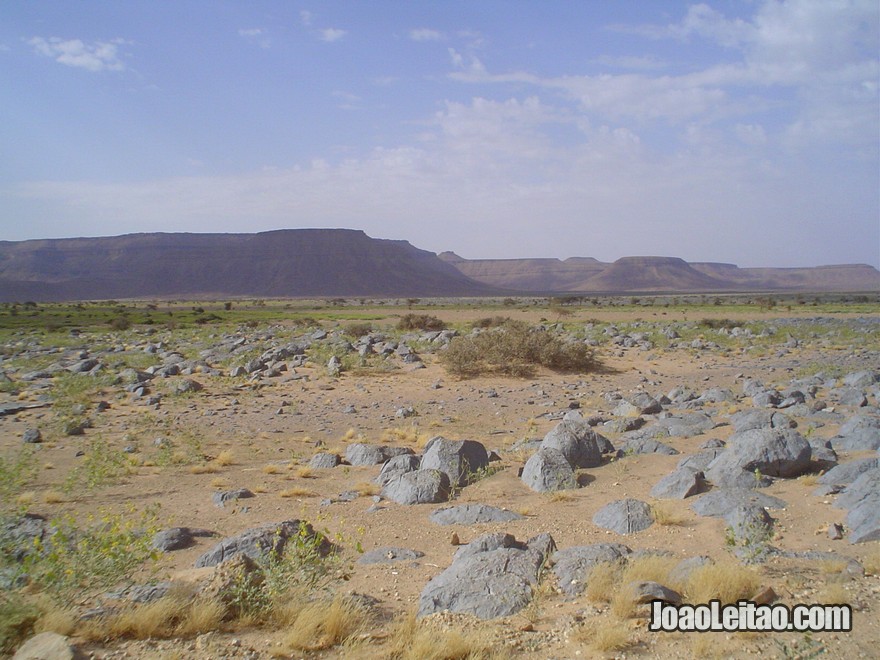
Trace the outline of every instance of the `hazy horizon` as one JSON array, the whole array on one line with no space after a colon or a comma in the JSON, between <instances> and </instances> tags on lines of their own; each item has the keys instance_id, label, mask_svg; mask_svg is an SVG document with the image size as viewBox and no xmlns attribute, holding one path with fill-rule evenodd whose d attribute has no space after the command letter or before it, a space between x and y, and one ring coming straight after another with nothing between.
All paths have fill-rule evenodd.
<instances>
[{"instance_id":1,"label":"hazy horizon","mask_svg":"<svg viewBox=\"0 0 880 660\"><path fill-rule=\"evenodd\" d=\"M240 233L303 228L349 228L435 252L452 251L466 259L594 257L607 263L626 256L656 255L750 267L796 267L864 263L880 268L880 5L874 0L834 0L586 3L509 1L396 3L320 2L54 2L11 0L0 6L0 79L6 98L0 109L0 240L109 236L149 232Z\"/></svg>"}]
</instances>

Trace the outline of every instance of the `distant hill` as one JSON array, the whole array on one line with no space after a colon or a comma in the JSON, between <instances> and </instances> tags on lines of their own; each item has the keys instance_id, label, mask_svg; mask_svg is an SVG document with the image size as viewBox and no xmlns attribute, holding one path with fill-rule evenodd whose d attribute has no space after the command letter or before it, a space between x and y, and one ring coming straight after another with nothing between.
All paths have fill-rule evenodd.
<instances>
[{"instance_id":1,"label":"distant hill","mask_svg":"<svg viewBox=\"0 0 880 660\"><path fill-rule=\"evenodd\" d=\"M43 301L153 297L259 296L263 297L332 296L476 296L497 293L491 286L472 280L433 253L415 248L406 241L371 239L363 231L341 229L298 229L249 234L133 234L114 237L36 240L17 242L0 242L0 301Z\"/></svg>"},{"instance_id":2,"label":"distant hill","mask_svg":"<svg viewBox=\"0 0 880 660\"><path fill-rule=\"evenodd\" d=\"M740 268L734 264L689 262L673 257L624 257L612 263L604 263L592 258L575 257L564 260L554 259L487 259L465 260L451 251L437 255L471 278L501 288L509 288L532 292L606 293L663 291L668 292L779 291L880 291L880 271L868 265L861 264L795 268Z\"/></svg>"},{"instance_id":3,"label":"distant hill","mask_svg":"<svg viewBox=\"0 0 880 660\"><path fill-rule=\"evenodd\" d=\"M291 229L249 234L146 233L109 237L0 242L0 302L84 300L167 297L214 298L225 297L429 297L509 295L535 293L716 292L733 291L880 291L880 272L868 265L825 266L813 268L741 268L729 263L689 263L675 257L624 257L610 264L588 257L560 259L464 259L452 252L437 254L413 247L407 241L375 239L356 229Z\"/></svg>"}]
</instances>

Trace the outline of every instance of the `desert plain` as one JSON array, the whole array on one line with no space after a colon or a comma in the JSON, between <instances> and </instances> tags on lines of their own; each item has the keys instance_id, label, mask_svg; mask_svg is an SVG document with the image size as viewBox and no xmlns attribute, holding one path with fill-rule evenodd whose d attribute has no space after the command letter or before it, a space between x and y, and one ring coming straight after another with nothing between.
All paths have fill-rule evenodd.
<instances>
[{"instance_id":1,"label":"desert plain","mask_svg":"<svg viewBox=\"0 0 880 660\"><path fill-rule=\"evenodd\" d=\"M507 658L876 657L880 636L880 544L876 517L856 520L837 502L858 479L875 479L867 501L876 512L880 407L880 306L875 295L740 299L702 296L575 299L544 298L190 302L152 301L4 306L0 313L0 493L3 497L2 644L10 656L38 632L76 658ZM638 603L634 585L647 582L664 586L685 602L760 600L767 602L848 604L853 616L851 632L648 632L648 605ZM521 364L514 353L494 363L451 364L447 354L457 341L502 334L515 326L589 351L593 360L583 368ZM445 439L444 461L466 440L485 447L486 462L444 471L427 503L407 503L394 487L406 470L379 481L390 455L414 473L438 436ZM537 555L533 575L515 574L512 605L484 571L426 594L461 552ZM526 483L524 468L562 423L601 448L589 467L563 464L561 480ZM712 460L739 445L744 436L810 447L790 468L759 467L731 475L712 471ZM782 504L764 507L755 526L695 511L695 502L721 491L772 496ZM645 503L649 526L620 533L593 520L605 506L623 499ZM219 545L255 528L267 533L246 560L228 543L221 563L204 558ZM657 483L675 471L695 478L693 492L658 496ZM617 547L615 558L571 561L573 548ZM442 525L434 514L453 507L462 519ZM859 465L836 479L823 477L835 466ZM677 466L687 457L698 457L688 473ZM474 606L474 584L488 602Z\"/></svg>"}]
</instances>

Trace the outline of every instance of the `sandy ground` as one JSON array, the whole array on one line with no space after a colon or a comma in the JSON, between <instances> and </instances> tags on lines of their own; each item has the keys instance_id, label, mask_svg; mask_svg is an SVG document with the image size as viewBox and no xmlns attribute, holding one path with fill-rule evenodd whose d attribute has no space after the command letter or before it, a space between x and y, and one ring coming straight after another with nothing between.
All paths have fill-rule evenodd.
<instances>
[{"instance_id":1,"label":"sandy ground","mask_svg":"<svg viewBox=\"0 0 880 660\"><path fill-rule=\"evenodd\" d=\"M457 381L428 355L425 369L380 375L349 375L331 378L318 368L297 369L310 379L271 379L258 388L230 379L197 378L206 390L190 397L166 398L156 410L109 391L110 410L96 414L96 428L86 431L86 438L99 436L115 448L136 443L147 458L155 437L197 433L208 458L231 452L233 462L209 474L192 474L188 466L142 466L119 483L65 496L61 502L45 504L45 493L56 490L74 464L83 438L51 436L39 447L40 472L30 510L48 516L142 509L159 502L161 526L201 526L226 537L259 524L294 518L305 519L339 539L347 560L356 562L358 543L365 550L388 545L417 549L425 554L419 561L364 566L355 564L343 590L377 597L385 620L415 610L422 587L452 562L454 533L463 544L485 532L506 531L522 540L549 531L559 548L612 541L640 549L665 550L681 558L703 555L729 561L723 521L694 515L689 500L667 502L666 507L682 519L679 525L659 525L625 538L593 525L593 513L610 501L629 496L651 502L650 489L682 456L636 455L584 472L587 485L560 498L530 491L517 476L529 454L511 449L518 440L541 437L558 422L547 417L577 404L584 416L611 412L603 393L644 390L658 396L681 384L697 391L720 386L741 394L742 376L785 387L800 365L829 359L814 349L795 349L782 357L728 356L715 352L629 350L599 351L605 368L598 374L562 375L545 372L532 379L486 378ZM570 633L586 619L588 625L608 625L608 605L581 597L572 600L552 591L528 614L483 624L464 616L437 616L429 625L477 630L505 655L536 658L745 656L808 657L808 652L822 647L825 657L876 658L880 635L880 575L846 577L826 571L814 561L772 560L760 569L762 583L773 588L784 603L820 602L828 585L841 585L855 610L852 632L812 634L717 634L649 633L643 615L626 621L632 643L627 650L601 654ZM429 522L428 514L446 504L405 506L383 501L375 512L372 485L380 467L340 467L303 474L299 469L318 450L343 452L349 441L411 446L417 450L432 435L480 441L501 455L501 470L459 491L453 504L477 502L503 507L525 515L522 521L471 526L440 526ZM790 506L776 513L776 545L791 550L822 550L869 562L878 552L877 542L856 545L828 539L826 526L845 519L845 512L830 506L832 499L813 496L814 482L804 478L777 482L764 492L784 499ZM119 642L86 648L99 657L261 657L276 649L277 633L258 629L208 635L198 640ZM47 425L53 412L42 408L0 418L3 451L17 448L25 428ZM158 563L159 579L188 569L217 539L200 539L193 548L166 554ZM349 651L337 649L318 653L314 657L383 657L381 624L374 640ZM732 427L724 425L700 436L666 441L683 454L695 453L708 438L727 439ZM257 496L220 509L211 502L212 492L242 487ZM840 350L833 357L853 370L880 366L861 364L860 357ZM365 494L351 502L321 503L351 488ZM744 406L713 404L718 422ZM830 439L838 428L831 423L813 432ZM397 409L411 406L417 415L405 419L394 416ZM297 487L309 493L285 498L280 493ZM847 460L868 454L842 455Z\"/></svg>"}]
</instances>

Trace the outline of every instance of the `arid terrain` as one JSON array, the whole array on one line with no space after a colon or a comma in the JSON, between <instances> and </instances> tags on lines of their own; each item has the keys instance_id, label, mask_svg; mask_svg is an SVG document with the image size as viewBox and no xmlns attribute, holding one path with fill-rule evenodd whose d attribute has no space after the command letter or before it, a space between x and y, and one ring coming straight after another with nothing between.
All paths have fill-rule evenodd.
<instances>
[{"instance_id":1,"label":"arid terrain","mask_svg":"<svg viewBox=\"0 0 880 660\"><path fill-rule=\"evenodd\" d=\"M194 303L133 302L122 305L6 305L0 312L0 493L3 497L3 643L9 655L32 634L54 630L85 658L483 658L689 657L873 658L880 643L880 546L876 516L856 540L856 521L835 504L859 473L823 483L828 469L862 460L866 474L876 474L880 434L880 304L872 296L859 302L711 304L697 297L655 305L649 298L574 305L548 299L272 302ZM646 605L634 603L633 583L658 582L692 604L710 599L849 604L854 609L851 633L649 633ZM534 550L539 534L552 536L517 611L488 619L449 607L427 614L423 590L453 564L453 555L481 537L488 553L521 551L503 532ZM488 465L450 476L434 503L402 504L378 480L388 453L366 465L384 446L422 456L434 436L480 442L489 453ZM730 454L750 431L810 449L792 469L756 468L729 475L701 463L694 495L657 497L653 488L688 456ZM521 478L525 466L566 415L583 434L610 440L590 467L572 464L569 485L539 493ZM508 318L527 324L529 334L592 352L590 368L522 364L513 352L493 365L481 343L458 364L447 357L458 341L513 332ZM713 493L745 489L782 500L759 529L694 511L693 504ZM267 524L269 544L288 539L288 565L262 560L195 567L222 540ZM653 525L624 535L601 526L593 518L607 504L631 498L647 504ZM469 504L484 504L518 515L503 522L437 524L430 516L439 510ZM631 550L615 561L593 561L570 581L562 571L566 550L617 543ZM178 550L157 551L156 532L188 527ZM289 539L277 523L304 520ZM488 600L503 601L506 594L489 589ZM378 548L381 562L360 561ZM335 548L322 558L321 539Z\"/></svg>"}]
</instances>

